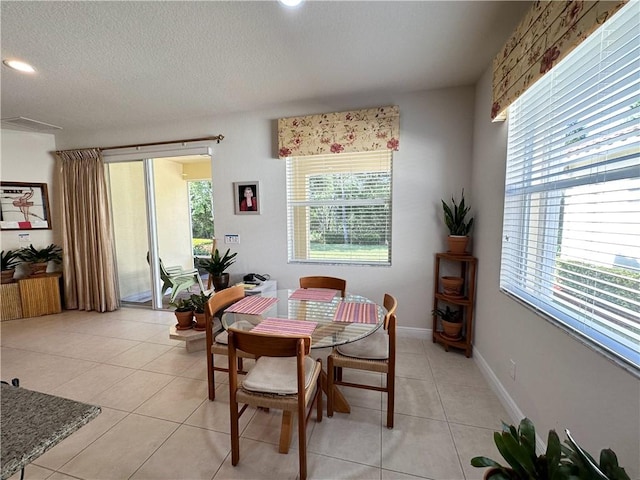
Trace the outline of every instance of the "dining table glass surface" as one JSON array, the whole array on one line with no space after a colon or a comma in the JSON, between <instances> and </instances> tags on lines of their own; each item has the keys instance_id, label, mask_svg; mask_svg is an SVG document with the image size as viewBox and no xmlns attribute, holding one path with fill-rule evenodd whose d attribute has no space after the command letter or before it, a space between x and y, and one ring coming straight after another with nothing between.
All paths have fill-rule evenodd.
<instances>
[{"instance_id":1,"label":"dining table glass surface","mask_svg":"<svg viewBox=\"0 0 640 480\"><path fill-rule=\"evenodd\" d=\"M225 329L232 327L242 330L250 330L265 320L281 319L316 323L311 335L312 339L311 348L320 348L336 346L352 342L368 336L381 327L386 312L383 307L363 296L348 293L344 298L336 291L332 298L303 299L297 298L305 296L301 289L285 289L274 292L266 292L260 296L276 300L247 300L257 296L245 297L244 301L264 304L264 310L258 313L254 310L250 313L234 312L234 305L227 307L221 318L222 324ZM242 300L235 305L239 305Z\"/></svg>"}]
</instances>

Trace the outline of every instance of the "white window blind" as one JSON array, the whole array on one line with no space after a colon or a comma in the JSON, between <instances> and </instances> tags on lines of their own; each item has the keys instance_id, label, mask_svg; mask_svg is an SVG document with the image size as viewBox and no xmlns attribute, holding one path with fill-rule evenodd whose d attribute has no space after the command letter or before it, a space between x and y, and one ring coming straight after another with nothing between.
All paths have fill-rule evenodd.
<instances>
[{"instance_id":1,"label":"white window blind","mask_svg":"<svg viewBox=\"0 0 640 480\"><path fill-rule=\"evenodd\" d=\"M288 239L288 262L364 264L369 265L389 265L391 258L391 199L392 151L372 152L291 157L286 160Z\"/></svg>"},{"instance_id":2,"label":"white window blind","mask_svg":"<svg viewBox=\"0 0 640 480\"><path fill-rule=\"evenodd\" d=\"M640 61L640 2L630 2L510 107L500 285L503 290L521 299L586 339L588 344L612 354L637 372L640 367Z\"/></svg>"}]
</instances>

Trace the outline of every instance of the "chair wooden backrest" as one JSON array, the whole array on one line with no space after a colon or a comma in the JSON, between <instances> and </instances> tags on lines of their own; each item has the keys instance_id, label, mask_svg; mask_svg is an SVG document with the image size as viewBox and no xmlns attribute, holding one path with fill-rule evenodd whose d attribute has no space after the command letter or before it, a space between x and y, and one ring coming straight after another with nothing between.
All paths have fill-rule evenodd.
<instances>
[{"instance_id":1,"label":"chair wooden backrest","mask_svg":"<svg viewBox=\"0 0 640 480\"><path fill-rule=\"evenodd\" d=\"M389 327L389 319L391 315L395 313L397 306L397 299L393 296L385 292L384 300L383 301L383 305L387 311L384 320L384 324L383 326L386 331Z\"/></svg>"},{"instance_id":2,"label":"chair wooden backrest","mask_svg":"<svg viewBox=\"0 0 640 480\"><path fill-rule=\"evenodd\" d=\"M214 364L214 356L212 349L215 340L214 321L215 316L219 311L240 300L245 297L245 291L243 285L238 285L214 293L207 302L205 310L206 336L207 372L208 378L209 400L215 400L215 394L214 371L227 371L227 368L217 367Z\"/></svg>"},{"instance_id":3,"label":"chair wooden backrest","mask_svg":"<svg viewBox=\"0 0 640 480\"><path fill-rule=\"evenodd\" d=\"M337 277L321 276L307 276L305 277L300 277L299 282L301 288L323 288L337 290L341 292L341 296L345 298L346 292L346 280Z\"/></svg>"}]
</instances>

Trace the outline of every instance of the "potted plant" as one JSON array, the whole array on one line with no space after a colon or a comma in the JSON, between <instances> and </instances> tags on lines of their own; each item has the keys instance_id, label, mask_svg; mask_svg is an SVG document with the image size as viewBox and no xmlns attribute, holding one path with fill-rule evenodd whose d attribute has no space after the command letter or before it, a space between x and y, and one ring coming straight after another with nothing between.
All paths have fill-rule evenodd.
<instances>
[{"instance_id":1,"label":"potted plant","mask_svg":"<svg viewBox=\"0 0 640 480\"><path fill-rule=\"evenodd\" d=\"M2 250L1 253L1 283L4 284L13 282L13 277L15 272L15 268L18 264L20 262L20 258L17 251L11 250L6 251Z\"/></svg>"},{"instance_id":2,"label":"potted plant","mask_svg":"<svg viewBox=\"0 0 640 480\"><path fill-rule=\"evenodd\" d=\"M481 468L490 467L485 473L484 478L492 480L518 480L523 479L552 480L605 479L614 480L630 480L623 468L619 467L615 453L609 449L602 450L599 464L573 441L568 431L566 445L561 445L558 435L554 430L549 430L546 451L538 456L536 452L536 438L534 425L528 418L524 418L517 427L503 423L502 432L494 432L494 443L508 465L506 466L484 456L478 456L471 459L471 465Z\"/></svg>"},{"instance_id":3,"label":"potted plant","mask_svg":"<svg viewBox=\"0 0 640 480\"><path fill-rule=\"evenodd\" d=\"M194 328L194 330L200 331L204 331L206 327L205 313L206 305L212 294L207 294L202 292L198 294L192 294L190 297L190 302L193 307L193 311L196 321Z\"/></svg>"},{"instance_id":4,"label":"potted plant","mask_svg":"<svg viewBox=\"0 0 640 480\"><path fill-rule=\"evenodd\" d=\"M440 318L443 329L442 335L452 340L456 340L461 338L462 323L459 310L453 310L447 305L445 309L435 308L437 309L432 310L432 315L436 316Z\"/></svg>"},{"instance_id":5,"label":"potted plant","mask_svg":"<svg viewBox=\"0 0 640 480\"><path fill-rule=\"evenodd\" d=\"M22 261L30 264L32 277L46 274L47 267L49 262L60 263L62 260L62 248L54 244L41 248L35 248L32 243L30 246L19 250L18 255Z\"/></svg>"},{"instance_id":6,"label":"potted plant","mask_svg":"<svg viewBox=\"0 0 640 480\"><path fill-rule=\"evenodd\" d=\"M442 276L441 279L443 291L444 294L451 297L460 297L464 281L464 277L448 276Z\"/></svg>"},{"instance_id":7,"label":"potted plant","mask_svg":"<svg viewBox=\"0 0 640 480\"><path fill-rule=\"evenodd\" d=\"M467 216L471 208L465 204L464 191L463 188L459 204L452 196L450 205L441 199L444 215L444 221L449 231L448 242L448 251L453 254L460 255L465 254L469 239L468 235L470 232L474 222L473 216L467 220Z\"/></svg>"},{"instance_id":8,"label":"potted plant","mask_svg":"<svg viewBox=\"0 0 640 480\"><path fill-rule=\"evenodd\" d=\"M191 301L191 298L183 298L169 304L175 308L174 313L176 317L178 323L176 326L176 330L186 330L192 328L193 326L194 306Z\"/></svg>"},{"instance_id":9,"label":"potted plant","mask_svg":"<svg viewBox=\"0 0 640 480\"><path fill-rule=\"evenodd\" d=\"M229 274L224 271L235 262L235 257L237 256L237 252L230 254L230 249L227 249L223 256L220 256L219 250L216 248L210 259L204 259L200 261L200 266L206 270L211 276L215 292L216 291L222 290L228 287L229 283Z\"/></svg>"}]
</instances>

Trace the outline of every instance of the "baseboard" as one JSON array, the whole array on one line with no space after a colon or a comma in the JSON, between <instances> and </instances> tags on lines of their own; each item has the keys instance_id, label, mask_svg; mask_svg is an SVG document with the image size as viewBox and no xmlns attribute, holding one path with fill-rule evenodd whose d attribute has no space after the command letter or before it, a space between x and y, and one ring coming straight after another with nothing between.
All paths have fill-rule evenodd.
<instances>
[{"instance_id":1,"label":"baseboard","mask_svg":"<svg viewBox=\"0 0 640 480\"><path fill-rule=\"evenodd\" d=\"M473 359L492 390L498 397L501 403L507 412L513 425L518 426L520 422L526 415L520 409L516 403L504 387L476 347L474 345L473 354ZM538 452L544 452L546 449L546 444L536 431L536 447Z\"/></svg>"},{"instance_id":2,"label":"baseboard","mask_svg":"<svg viewBox=\"0 0 640 480\"><path fill-rule=\"evenodd\" d=\"M423 340L431 339L432 335L432 329L427 329L411 327L402 327L398 326L396 332L398 337L406 337L415 338Z\"/></svg>"}]
</instances>

